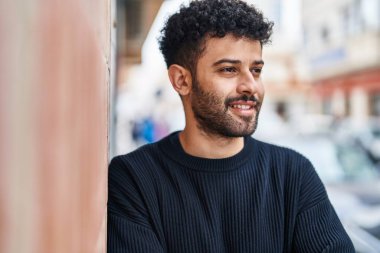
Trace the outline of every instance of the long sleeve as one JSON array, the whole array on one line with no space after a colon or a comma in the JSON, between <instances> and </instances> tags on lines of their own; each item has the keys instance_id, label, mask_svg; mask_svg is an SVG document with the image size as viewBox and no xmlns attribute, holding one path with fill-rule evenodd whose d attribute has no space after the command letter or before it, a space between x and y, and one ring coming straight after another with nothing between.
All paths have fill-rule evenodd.
<instances>
[{"instance_id":1,"label":"long sleeve","mask_svg":"<svg viewBox=\"0 0 380 253\"><path fill-rule=\"evenodd\" d=\"M328 199L326 199L317 204L317 205L302 213L298 216L297 220L295 236L295 248L293 252L305 252L309 253L313 252L334 253L354 253L355 251L351 242Z\"/></svg>"},{"instance_id":2,"label":"long sleeve","mask_svg":"<svg viewBox=\"0 0 380 253\"><path fill-rule=\"evenodd\" d=\"M107 253L140 253L146 252L157 253L164 252L157 235L151 225L150 219L137 185L131 174L129 174L123 161L119 158L114 158L109 167L108 209L107 242Z\"/></svg>"},{"instance_id":3,"label":"long sleeve","mask_svg":"<svg viewBox=\"0 0 380 253\"><path fill-rule=\"evenodd\" d=\"M328 198L324 187L311 164L307 164L303 171L305 171L301 178L302 181L300 199L300 212L297 217L294 236L293 251L291 252L304 253L311 253L315 252L322 253L354 253L355 251L351 241L344 229L335 211Z\"/></svg>"}]
</instances>

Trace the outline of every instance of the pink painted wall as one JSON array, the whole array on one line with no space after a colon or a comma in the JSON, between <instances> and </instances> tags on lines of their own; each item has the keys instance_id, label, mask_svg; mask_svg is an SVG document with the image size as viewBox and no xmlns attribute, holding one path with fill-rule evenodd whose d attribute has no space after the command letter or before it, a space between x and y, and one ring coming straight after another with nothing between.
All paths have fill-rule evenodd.
<instances>
[{"instance_id":1,"label":"pink painted wall","mask_svg":"<svg viewBox=\"0 0 380 253\"><path fill-rule=\"evenodd\" d=\"M12 0L0 0L0 76L0 252L8 253L75 252L105 252L108 145L108 107L109 103L111 39L111 0L38 0L34 1Z\"/></svg>"}]
</instances>

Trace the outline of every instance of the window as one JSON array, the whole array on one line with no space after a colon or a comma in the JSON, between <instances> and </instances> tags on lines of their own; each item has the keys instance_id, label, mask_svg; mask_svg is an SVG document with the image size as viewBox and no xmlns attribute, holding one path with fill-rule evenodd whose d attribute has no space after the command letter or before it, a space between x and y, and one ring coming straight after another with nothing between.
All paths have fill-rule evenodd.
<instances>
[{"instance_id":1,"label":"window","mask_svg":"<svg viewBox=\"0 0 380 253\"><path fill-rule=\"evenodd\" d=\"M380 93L378 93L371 96L370 101L370 107L371 115L374 116L380 116Z\"/></svg>"},{"instance_id":2,"label":"window","mask_svg":"<svg viewBox=\"0 0 380 253\"><path fill-rule=\"evenodd\" d=\"M322 105L322 112L323 114L327 114L327 115L332 113L332 109L331 98L327 98L323 100Z\"/></svg>"},{"instance_id":3,"label":"window","mask_svg":"<svg viewBox=\"0 0 380 253\"><path fill-rule=\"evenodd\" d=\"M348 6L344 6L341 11L342 25L343 36L346 37L349 35L350 27L350 10Z\"/></svg>"},{"instance_id":4,"label":"window","mask_svg":"<svg viewBox=\"0 0 380 253\"><path fill-rule=\"evenodd\" d=\"M330 33L329 29L325 26L323 27L322 28L320 33L322 42L325 44L329 43L330 39Z\"/></svg>"}]
</instances>

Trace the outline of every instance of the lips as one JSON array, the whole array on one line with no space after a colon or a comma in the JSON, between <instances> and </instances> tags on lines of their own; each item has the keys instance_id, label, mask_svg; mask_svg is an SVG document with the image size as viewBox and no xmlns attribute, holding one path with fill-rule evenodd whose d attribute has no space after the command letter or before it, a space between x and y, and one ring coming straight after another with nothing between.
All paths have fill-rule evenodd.
<instances>
[{"instance_id":1,"label":"lips","mask_svg":"<svg viewBox=\"0 0 380 253\"><path fill-rule=\"evenodd\" d=\"M238 105L229 105L233 108L245 110L248 110L252 108L252 106L246 105L236 104Z\"/></svg>"},{"instance_id":2,"label":"lips","mask_svg":"<svg viewBox=\"0 0 380 253\"><path fill-rule=\"evenodd\" d=\"M229 103L228 106L235 109L246 110L250 110L254 108L256 105L258 103L250 100L246 101L242 100L238 100Z\"/></svg>"}]
</instances>

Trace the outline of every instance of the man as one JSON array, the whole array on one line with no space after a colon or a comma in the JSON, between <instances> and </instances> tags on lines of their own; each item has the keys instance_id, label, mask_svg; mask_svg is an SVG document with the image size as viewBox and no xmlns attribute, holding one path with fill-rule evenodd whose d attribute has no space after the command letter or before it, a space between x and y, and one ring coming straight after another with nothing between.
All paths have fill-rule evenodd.
<instances>
[{"instance_id":1,"label":"man","mask_svg":"<svg viewBox=\"0 0 380 253\"><path fill-rule=\"evenodd\" d=\"M354 252L352 244L328 199L324 187L309 161L294 151L261 142L249 137L254 133L264 95L264 89L260 78L264 63L262 56L262 46L269 41L273 24L265 19L259 11L239 0L200 0L181 7L180 11L169 18L160 38L160 48L164 55L171 84L181 97L186 119L186 125L183 131L173 133L157 143L146 145L131 153L114 158L110 165L109 178L108 227L108 252L171 252L175 253L190 252L272 253L277 252Z\"/></svg>"}]
</instances>

